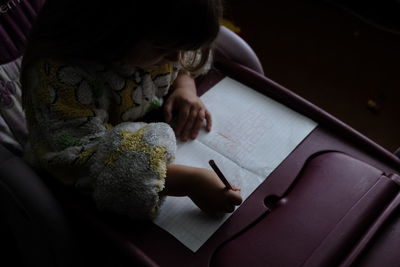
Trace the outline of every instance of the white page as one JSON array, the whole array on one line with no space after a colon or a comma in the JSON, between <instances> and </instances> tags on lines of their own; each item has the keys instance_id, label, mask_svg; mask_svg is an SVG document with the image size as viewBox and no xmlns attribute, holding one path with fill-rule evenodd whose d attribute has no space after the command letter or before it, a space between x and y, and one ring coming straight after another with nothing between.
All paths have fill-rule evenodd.
<instances>
[{"instance_id":1,"label":"white page","mask_svg":"<svg viewBox=\"0 0 400 267\"><path fill-rule=\"evenodd\" d=\"M183 143L179 142L175 163L211 169L207 162L213 158L230 183L242 189L240 190L244 201L266 178L298 145L317 125L315 122L305 117L275 101L232 79L226 77L201 97L213 117L213 127L211 132L202 131L196 140ZM167 197L154 222L159 226L170 233L186 246L193 251L197 251L231 214L213 217L203 213L186 197Z\"/></svg>"}]
</instances>

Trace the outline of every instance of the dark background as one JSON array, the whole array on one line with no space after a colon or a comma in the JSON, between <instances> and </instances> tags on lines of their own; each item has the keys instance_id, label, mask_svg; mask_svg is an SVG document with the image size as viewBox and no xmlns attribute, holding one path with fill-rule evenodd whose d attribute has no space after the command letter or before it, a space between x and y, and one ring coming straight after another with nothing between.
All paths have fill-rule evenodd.
<instances>
[{"instance_id":1,"label":"dark background","mask_svg":"<svg viewBox=\"0 0 400 267\"><path fill-rule=\"evenodd\" d=\"M263 65L266 76L286 87L340 119L390 151L396 150L400 145L400 26L400 1L364 1L282 0L278 1L258 0L226 0L225 17L241 29L239 35L249 43L258 55Z\"/></svg>"}]
</instances>

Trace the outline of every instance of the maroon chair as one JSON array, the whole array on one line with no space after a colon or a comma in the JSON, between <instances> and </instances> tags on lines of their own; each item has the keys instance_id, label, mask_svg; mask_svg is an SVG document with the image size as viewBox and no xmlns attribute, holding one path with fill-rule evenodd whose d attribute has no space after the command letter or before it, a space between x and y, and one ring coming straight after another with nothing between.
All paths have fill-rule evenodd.
<instances>
[{"instance_id":1,"label":"maroon chair","mask_svg":"<svg viewBox=\"0 0 400 267\"><path fill-rule=\"evenodd\" d=\"M204 91L226 75L238 80L312 119L319 123L318 128L310 134L224 224L223 231L217 231L198 252L192 253L167 234L152 224L133 222L117 216L99 212L91 200L70 189L59 185L45 174L34 171L18 157L23 147L24 130L11 125L13 113L2 110L0 124L4 123L5 134L1 135L0 156L0 211L3 218L0 222L0 244L9 261L26 266L69 266L88 265L107 266L114 265L129 266L244 266L328 266L332 265L393 266L400 261L397 252L400 238L400 192L400 161L397 157L315 106L263 76L262 67L254 52L244 41L225 28L221 28L217 41L217 58L214 69L199 83L199 91ZM7 71L0 69L0 74L4 73L15 78L19 64L16 59L22 55L27 34L36 15L44 0L8 1L6 13L0 13L0 64L7 63ZM15 88L10 85L11 81L0 80L2 87L1 104L11 108L10 101L18 101L18 97L10 96Z\"/></svg>"}]
</instances>

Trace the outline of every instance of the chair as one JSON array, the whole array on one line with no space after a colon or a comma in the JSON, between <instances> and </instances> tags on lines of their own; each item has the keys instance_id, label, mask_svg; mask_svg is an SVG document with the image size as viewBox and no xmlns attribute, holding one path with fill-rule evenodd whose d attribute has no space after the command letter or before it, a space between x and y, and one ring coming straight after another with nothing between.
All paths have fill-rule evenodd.
<instances>
[{"instance_id":1,"label":"chair","mask_svg":"<svg viewBox=\"0 0 400 267\"><path fill-rule=\"evenodd\" d=\"M133 237L124 235L122 229L131 227L131 223L98 212L92 203L78 193L59 186L44 175L33 170L20 158L25 141L24 117L20 107L12 108L19 105L20 93L18 89L19 58L22 54L29 29L44 0L33 0L29 1L10 1L5 14L0 14L0 91L1 114L0 119L0 211L4 219L0 221L0 249L6 251L4 260L26 266L67 266L92 265L103 266L116 265L116 259L122 265L158 266L142 249L128 240ZM216 42L217 59L222 62L226 60L234 61L242 68L235 71L242 73L244 68L254 76L263 77L262 67L256 55L246 42L226 28L222 27ZM367 143L363 138L351 131L336 120L334 127L341 130L344 136L352 135L350 141L357 141ZM283 99L287 101L299 98L288 91L269 81L270 88L284 90ZM311 111L329 122L325 124L333 127L330 122L334 120L313 106ZM345 145L337 140L331 145L339 150ZM265 199L266 204L273 207L278 199ZM371 151L380 155L388 155L375 146ZM292 157L291 165L300 168L296 157ZM331 137L322 130L318 133L324 138ZM287 170L281 167L279 176L285 176ZM277 179L275 188L281 188L281 180ZM316 149L319 144L311 144L310 149ZM364 241L357 249L366 244ZM400 149L396 154L400 158ZM298 101L295 103L306 106ZM264 79L262 85L266 84Z\"/></svg>"}]
</instances>

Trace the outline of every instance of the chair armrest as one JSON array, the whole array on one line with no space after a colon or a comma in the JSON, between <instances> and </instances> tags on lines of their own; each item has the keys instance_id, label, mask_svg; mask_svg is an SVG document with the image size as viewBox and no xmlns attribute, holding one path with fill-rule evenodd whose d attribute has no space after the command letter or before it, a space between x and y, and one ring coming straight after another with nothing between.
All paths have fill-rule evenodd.
<instances>
[{"instance_id":1,"label":"chair armrest","mask_svg":"<svg viewBox=\"0 0 400 267\"><path fill-rule=\"evenodd\" d=\"M394 153L399 159L400 157L400 146Z\"/></svg>"},{"instance_id":2,"label":"chair armrest","mask_svg":"<svg viewBox=\"0 0 400 267\"><path fill-rule=\"evenodd\" d=\"M71 232L61 208L58 203L39 176L21 159L13 154L0 144L0 212L3 222L12 234L22 260L26 266L75 266L76 256Z\"/></svg>"}]
</instances>

